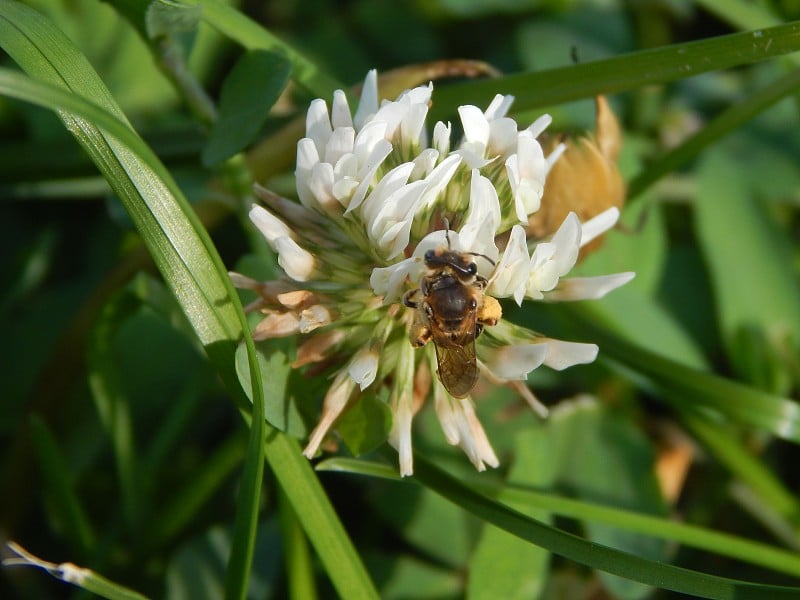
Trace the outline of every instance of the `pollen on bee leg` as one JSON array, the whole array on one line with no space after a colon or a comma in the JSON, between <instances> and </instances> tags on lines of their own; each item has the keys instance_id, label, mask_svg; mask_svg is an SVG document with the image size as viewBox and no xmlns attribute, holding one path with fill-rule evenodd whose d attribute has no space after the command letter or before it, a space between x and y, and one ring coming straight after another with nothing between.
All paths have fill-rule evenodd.
<instances>
[{"instance_id":1,"label":"pollen on bee leg","mask_svg":"<svg viewBox=\"0 0 800 600\"><path fill-rule=\"evenodd\" d=\"M502 307L496 298L486 295L488 296L484 296L482 305L478 315L478 321L482 324L490 326L496 325L500 320L502 316Z\"/></svg>"}]
</instances>

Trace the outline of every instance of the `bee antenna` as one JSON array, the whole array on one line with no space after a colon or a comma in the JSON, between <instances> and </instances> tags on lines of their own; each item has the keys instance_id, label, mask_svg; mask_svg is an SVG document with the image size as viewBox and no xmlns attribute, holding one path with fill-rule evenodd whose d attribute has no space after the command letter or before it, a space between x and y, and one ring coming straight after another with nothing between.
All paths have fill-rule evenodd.
<instances>
[{"instance_id":1,"label":"bee antenna","mask_svg":"<svg viewBox=\"0 0 800 600\"><path fill-rule=\"evenodd\" d=\"M449 221L445 216L443 219L445 227L445 233L447 244L449 250L451 248L451 244L449 236L450 227L449 226Z\"/></svg>"},{"instance_id":2,"label":"bee antenna","mask_svg":"<svg viewBox=\"0 0 800 600\"><path fill-rule=\"evenodd\" d=\"M467 253L472 256L481 257L488 261L492 266L496 266L496 265L495 261L490 258L486 255L481 253L471 252Z\"/></svg>"}]
</instances>

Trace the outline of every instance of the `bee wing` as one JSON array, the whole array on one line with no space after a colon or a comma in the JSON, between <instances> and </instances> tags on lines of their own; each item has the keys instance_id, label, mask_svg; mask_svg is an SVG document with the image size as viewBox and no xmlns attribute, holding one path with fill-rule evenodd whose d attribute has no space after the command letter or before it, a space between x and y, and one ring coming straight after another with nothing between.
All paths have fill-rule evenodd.
<instances>
[{"instance_id":1,"label":"bee wing","mask_svg":"<svg viewBox=\"0 0 800 600\"><path fill-rule=\"evenodd\" d=\"M468 395L478 381L479 373L476 358L475 342L476 324L476 316L474 312L466 318L461 335L454 340L437 336L433 339L437 357L439 378L446 389L453 397L462 398Z\"/></svg>"}]
</instances>

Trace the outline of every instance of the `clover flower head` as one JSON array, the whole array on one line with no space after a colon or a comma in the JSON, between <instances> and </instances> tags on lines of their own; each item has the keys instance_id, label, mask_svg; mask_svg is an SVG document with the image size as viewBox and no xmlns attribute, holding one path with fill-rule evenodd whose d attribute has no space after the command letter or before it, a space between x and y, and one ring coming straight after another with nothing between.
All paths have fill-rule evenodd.
<instances>
[{"instance_id":1,"label":"clover flower head","mask_svg":"<svg viewBox=\"0 0 800 600\"><path fill-rule=\"evenodd\" d=\"M502 319L498 297L517 302L596 299L632 279L632 272L586 278L565 278L576 262L581 247L616 224L620 212L614 207L583 223L571 212L550 239L529 240L524 226L541 205L547 173L564 148L558 147L546 157L537 138L551 121L547 114L522 130L507 114L514 98L498 94L485 111L470 105L458 107L464 137L455 144L450 123L436 122L429 135L426 119L433 89L432 83L405 91L395 100L378 102L377 74L369 71L357 109L352 114L345 93L336 91L330 109L322 99L312 101L307 114L306 135L297 145L296 183L299 205L257 186L256 191L266 206L254 205L249 217L271 246L286 277L278 281L258 282L232 272L235 285L257 291L260 299L252 306L266 315L254 332L256 339L300 335L295 368L311 366L332 376L319 421L303 451L311 459L345 410L367 392L388 403L393 417L387 440L399 451L401 475L412 474L412 419L430 396L447 442L461 447L478 470L499 464L469 396L475 379L467 381L463 389L449 384L449 379L463 379L463 373L446 371L451 365L518 390L539 413L544 410L523 382L531 371L543 364L557 370L596 359L597 345L548 339Z\"/></svg>"}]
</instances>

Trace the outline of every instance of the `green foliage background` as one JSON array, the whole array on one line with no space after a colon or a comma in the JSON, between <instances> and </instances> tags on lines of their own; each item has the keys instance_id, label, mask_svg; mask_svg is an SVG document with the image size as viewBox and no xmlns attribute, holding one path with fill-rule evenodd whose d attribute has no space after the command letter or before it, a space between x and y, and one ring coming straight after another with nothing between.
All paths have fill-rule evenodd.
<instances>
[{"instance_id":1,"label":"green foliage background","mask_svg":"<svg viewBox=\"0 0 800 600\"><path fill-rule=\"evenodd\" d=\"M443 0L411 3L363 0L226 4L215 1L0 1L0 132L0 319L5 343L0 346L0 540L13 540L47 561L75 563L93 570L81 587L108 597L216 598L221 597L550 598L799 597L800 523L798 492L800 294L798 272L800 22L796 2L674 1L644 3ZM562 132L592 129L594 94L608 93L625 133L621 167L630 190L622 224L579 269L583 275L635 269L638 278L601 302L508 312L506 317L557 337L600 344L598 363L558 373L537 370L528 382L554 413L542 423L508 390L491 390L478 399L478 411L503 464L496 472L475 474L461 453L446 445L430 409L417 416L415 477L401 482L394 477L392 452L374 443L387 424L378 399L347 415L341 434L367 452L355 460L345 451L310 468L297 444L313 423L325 383L289 373L293 343L255 346L226 270L234 267L265 278L274 275L274 258L245 219L253 180L291 196L294 150L309 99L361 81L368 68L389 69L448 57L485 61L510 76L436 85L433 112L450 120L458 103L485 104L495 92L515 94L514 114L523 124L546 110ZM37 571L11 566L0 571L1 597L82 596L86 593ZM662 497L654 467L668 440L692 451L691 467L676 501Z\"/></svg>"}]
</instances>

